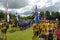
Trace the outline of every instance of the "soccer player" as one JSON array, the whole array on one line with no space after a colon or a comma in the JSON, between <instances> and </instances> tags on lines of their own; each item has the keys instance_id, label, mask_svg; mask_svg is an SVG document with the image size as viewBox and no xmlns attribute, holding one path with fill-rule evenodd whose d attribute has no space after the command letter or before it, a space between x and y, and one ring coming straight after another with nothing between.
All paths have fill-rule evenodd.
<instances>
[{"instance_id":1,"label":"soccer player","mask_svg":"<svg viewBox=\"0 0 60 40\"><path fill-rule=\"evenodd\" d=\"M6 23L5 21L3 22L2 23L1 29L2 35L2 40L6 40L6 34L7 30Z\"/></svg>"},{"instance_id":2,"label":"soccer player","mask_svg":"<svg viewBox=\"0 0 60 40\"><path fill-rule=\"evenodd\" d=\"M2 23L0 21L0 40L2 40L1 35L2 37L1 33L1 29Z\"/></svg>"},{"instance_id":3,"label":"soccer player","mask_svg":"<svg viewBox=\"0 0 60 40\"><path fill-rule=\"evenodd\" d=\"M13 32L17 31L16 30L15 21L13 19L11 22L11 27Z\"/></svg>"},{"instance_id":4,"label":"soccer player","mask_svg":"<svg viewBox=\"0 0 60 40\"><path fill-rule=\"evenodd\" d=\"M33 29L33 33L34 35L33 40L38 40L39 36L39 26L40 25L36 24Z\"/></svg>"},{"instance_id":5,"label":"soccer player","mask_svg":"<svg viewBox=\"0 0 60 40\"><path fill-rule=\"evenodd\" d=\"M40 37L43 38L45 40L46 39L46 35L45 35L47 30L46 29L45 25L42 25L41 30L42 28L41 32L42 36Z\"/></svg>"},{"instance_id":6,"label":"soccer player","mask_svg":"<svg viewBox=\"0 0 60 40\"><path fill-rule=\"evenodd\" d=\"M53 30L51 29L51 25L49 25L48 28L48 38L47 36L48 40L53 40Z\"/></svg>"}]
</instances>

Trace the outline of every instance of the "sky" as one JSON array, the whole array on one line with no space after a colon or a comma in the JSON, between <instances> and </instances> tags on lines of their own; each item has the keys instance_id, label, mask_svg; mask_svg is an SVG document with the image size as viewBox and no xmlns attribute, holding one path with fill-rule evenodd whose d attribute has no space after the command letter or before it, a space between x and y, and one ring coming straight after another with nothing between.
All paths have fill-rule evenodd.
<instances>
[{"instance_id":1,"label":"sky","mask_svg":"<svg viewBox=\"0 0 60 40\"><path fill-rule=\"evenodd\" d=\"M39 11L48 11L46 10L51 11L60 11L60 0L8 0L8 8L8 12L15 13L15 12L19 13L19 15L25 16L26 15L30 15L33 10L34 12L35 6L36 4ZM7 0L0 0L0 10L6 11L5 10L6 6L6 2Z\"/></svg>"}]
</instances>

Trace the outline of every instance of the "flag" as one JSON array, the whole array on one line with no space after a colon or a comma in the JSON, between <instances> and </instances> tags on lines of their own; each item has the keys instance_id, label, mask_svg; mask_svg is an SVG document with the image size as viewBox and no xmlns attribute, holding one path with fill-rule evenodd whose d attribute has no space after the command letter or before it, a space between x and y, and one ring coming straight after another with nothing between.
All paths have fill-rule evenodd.
<instances>
[{"instance_id":1,"label":"flag","mask_svg":"<svg viewBox=\"0 0 60 40\"><path fill-rule=\"evenodd\" d=\"M40 17L38 13L37 4L35 7L34 19L34 22L35 24L39 22L40 21Z\"/></svg>"},{"instance_id":2,"label":"flag","mask_svg":"<svg viewBox=\"0 0 60 40\"><path fill-rule=\"evenodd\" d=\"M17 22L18 20L18 15L16 11L16 16L15 14L16 17Z\"/></svg>"}]
</instances>

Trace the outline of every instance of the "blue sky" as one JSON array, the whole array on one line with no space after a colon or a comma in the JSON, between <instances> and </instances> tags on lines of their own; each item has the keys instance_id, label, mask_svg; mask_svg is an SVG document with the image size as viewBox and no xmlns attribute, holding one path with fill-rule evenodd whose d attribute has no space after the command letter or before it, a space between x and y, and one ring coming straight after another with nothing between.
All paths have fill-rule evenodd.
<instances>
[{"instance_id":1,"label":"blue sky","mask_svg":"<svg viewBox=\"0 0 60 40\"><path fill-rule=\"evenodd\" d=\"M9 7L8 11L11 12L18 12L20 16L21 15L30 15L31 12L34 11L35 6L37 3L38 10L41 11L47 11L45 10L54 11L60 11L60 0L8 0L8 9ZM6 11L5 10L6 4L6 0L0 0L0 10Z\"/></svg>"}]
</instances>

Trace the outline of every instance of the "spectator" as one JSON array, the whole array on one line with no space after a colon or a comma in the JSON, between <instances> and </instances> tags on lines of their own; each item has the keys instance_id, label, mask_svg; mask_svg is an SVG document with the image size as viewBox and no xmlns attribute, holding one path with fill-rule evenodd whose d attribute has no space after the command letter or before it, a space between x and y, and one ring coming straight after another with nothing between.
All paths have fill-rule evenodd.
<instances>
[{"instance_id":1,"label":"spectator","mask_svg":"<svg viewBox=\"0 0 60 40\"><path fill-rule=\"evenodd\" d=\"M59 21L57 28L56 32L55 30L57 40L60 40L60 23Z\"/></svg>"},{"instance_id":2,"label":"spectator","mask_svg":"<svg viewBox=\"0 0 60 40\"><path fill-rule=\"evenodd\" d=\"M53 40L53 34L52 30L49 30L48 40Z\"/></svg>"}]
</instances>

